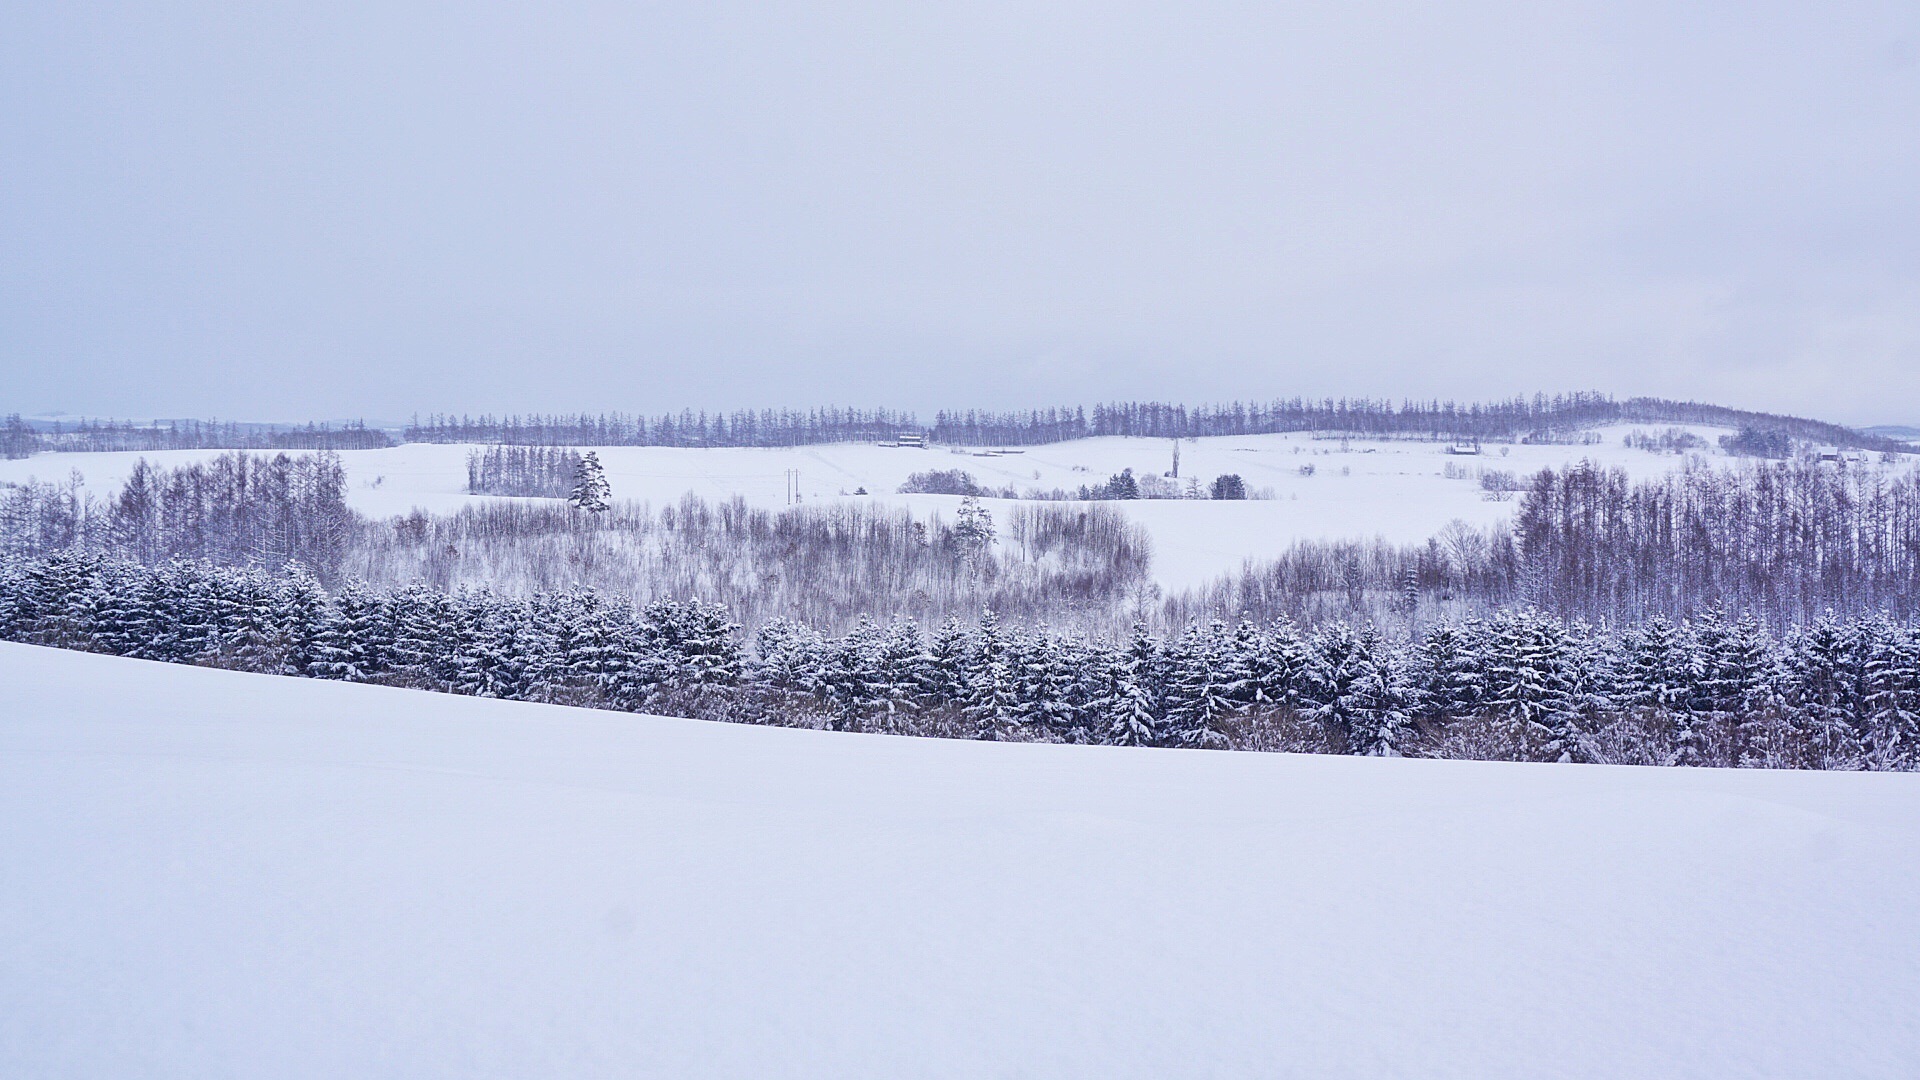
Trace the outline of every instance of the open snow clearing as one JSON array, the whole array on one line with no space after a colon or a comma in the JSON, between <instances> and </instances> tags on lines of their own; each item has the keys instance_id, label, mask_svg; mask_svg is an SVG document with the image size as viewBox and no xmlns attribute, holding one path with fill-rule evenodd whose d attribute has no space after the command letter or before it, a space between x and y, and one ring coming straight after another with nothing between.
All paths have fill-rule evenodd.
<instances>
[{"instance_id":1,"label":"open snow clearing","mask_svg":"<svg viewBox=\"0 0 1920 1080\"><path fill-rule=\"evenodd\" d=\"M1525 765L949 742L712 724L242 674L0 643L0 1073L8 1076L1129 1077L1909 1077L1920 1056L1920 776Z\"/></svg>"},{"instance_id":2,"label":"open snow clearing","mask_svg":"<svg viewBox=\"0 0 1920 1080\"><path fill-rule=\"evenodd\" d=\"M1294 541L1383 538L1392 543L1423 543L1456 519L1479 526L1510 518L1515 504L1482 484L1487 474L1513 481L1585 460L1638 477L1662 476L1696 461L1722 467L1735 462L1716 443L1728 430L1709 427L1661 428L1616 423L1583 433L1592 443L1558 444L1489 443L1464 456L1454 444L1432 441L1319 437L1302 433L1180 439L1179 482L1160 475L1174 470L1172 439L1103 437L1026 447L1002 454L991 447L908 448L848 442L778 449L593 446L617 499L668 505L691 493L712 502L740 498L755 507L784 508L796 493L805 505L874 500L952 519L959 497L898 492L914 472L959 469L990 490L1075 492L1081 485L1096 487L1124 469L1159 478L1169 489L1233 473L1259 498L1242 501L1167 499L1109 502L1152 536L1152 578L1166 590L1199 587L1252 561L1272 560ZM447 512L500 498L466 493L467 461L479 444L408 444L387 449L342 451L349 506L372 517ZM212 459L222 450L42 454L0 464L0 482L67 482L76 471L94 496L111 496L140 459L168 468ZM1685 454L1649 452L1624 445L1629 436L1684 431L1699 447ZM1008 509L1004 500L987 499L998 516ZM1914 459L1903 456L1893 468L1909 469Z\"/></svg>"}]
</instances>

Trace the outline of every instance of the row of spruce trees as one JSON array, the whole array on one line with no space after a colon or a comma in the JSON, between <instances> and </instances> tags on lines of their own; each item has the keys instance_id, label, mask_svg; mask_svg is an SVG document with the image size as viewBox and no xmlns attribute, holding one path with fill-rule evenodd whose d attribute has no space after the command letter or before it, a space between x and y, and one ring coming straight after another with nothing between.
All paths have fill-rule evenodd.
<instances>
[{"instance_id":1,"label":"row of spruce trees","mask_svg":"<svg viewBox=\"0 0 1920 1080\"><path fill-rule=\"evenodd\" d=\"M764 624L748 643L722 606L660 599L641 606L581 588L512 598L483 591L442 592L420 585L382 592L353 583L331 593L298 565L277 572L180 561L153 567L78 551L0 563L0 639L180 663L721 720L966 738L1393 755L1689 765L1902 769L1920 766L1920 629L1884 618L1819 620L1775 636L1758 619L1711 613L1677 623L1657 617L1625 630L1559 622L1528 609L1435 625L1399 637L1338 621L1309 631L1288 623L1212 622L1157 636L1142 625L1118 642L1001 622L991 611L971 625L949 618L928 634L909 621L863 621L839 637L784 619Z\"/></svg>"}]
</instances>

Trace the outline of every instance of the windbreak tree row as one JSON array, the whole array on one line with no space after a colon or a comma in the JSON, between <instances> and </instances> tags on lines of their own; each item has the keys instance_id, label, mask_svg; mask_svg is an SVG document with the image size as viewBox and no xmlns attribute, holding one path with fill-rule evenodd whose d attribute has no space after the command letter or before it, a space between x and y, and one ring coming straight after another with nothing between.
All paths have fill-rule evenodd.
<instances>
[{"instance_id":1,"label":"windbreak tree row","mask_svg":"<svg viewBox=\"0 0 1920 1080\"><path fill-rule=\"evenodd\" d=\"M788 446L854 441L891 441L906 433L953 445L1034 445L1101 436L1183 438L1301 432L1419 438L1572 441L1586 428L1609 423L1700 424L1749 429L1791 440L1879 450L1904 450L1902 444L1821 421L1654 398L1615 399L1595 392L1478 403L1298 398L1205 405L1134 401L1004 411L942 410L924 427L913 413L882 409L686 411L650 417L625 413L477 416L434 414L405 428L405 441L498 443L531 445Z\"/></svg>"},{"instance_id":2,"label":"windbreak tree row","mask_svg":"<svg viewBox=\"0 0 1920 1080\"><path fill-rule=\"evenodd\" d=\"M140 424L129 421L88 419L31 426L16 413L0 419L0 458L19 458L43 451L119 452L214 449L280 450L287 449L347 450L388 448L396 444L387 433L356 420L336 427L329 423L281 425L192 420L158 421Z\"/></svg>"},{"instance_id":3,"label":"windbreak tree row","mask_svg":"<svg viewBox=\"0 0 1920 1080\"><path fill-rule=\"evenodd\" d=\"M1496 759L1841 769L1913 769L1920 760L1920 629L1881 617L1818 620L1776 636L1758 618L1710 612L1677 622L1657 616L1629 629L1565 624L1527 608L1437 625L1405 637L1336 621L1309 631L1289 622L1194 623L1160 636L1143 625L1112 641L1035 624L1008 625L989 610L972 624L949 618L927 633L910 620L859 620L843 635L776 618L747 638L722 605L660 598L642 605L582 588L509 597L482 590L374 589L352 583L332 593L298 566L278 572L181 561L155 566L67 551L47 558L0 562L0 637L15 641L235 669L730 721L982 739Z\"/></svg>"},{"instance_id":4,"label":"windbreak tree row","mask_svg":"<svg viewBox=\"0 0 1920 1080\"><path fill-rule=\"evenodd\" d=\"M467 465L467 492L473 494L564 499L569 496L580 474L583 460L579 450L563 447L494 445L469 453Z\"/></svg>"}]
</instances>

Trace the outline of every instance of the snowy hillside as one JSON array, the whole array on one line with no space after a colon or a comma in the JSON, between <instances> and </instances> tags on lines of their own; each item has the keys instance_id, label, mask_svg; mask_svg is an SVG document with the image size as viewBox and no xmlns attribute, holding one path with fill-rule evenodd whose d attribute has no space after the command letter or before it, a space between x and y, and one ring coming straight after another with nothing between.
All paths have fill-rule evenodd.
<instances>
[{"instance_id":1,"label":"snowy hillside","mask_svg":"<svg viewBox=\"0 0 1920 1080\"><path fill-rule=\"evenodd\" d=\"M206 670L0 644L0 1075L23 1076L1275 1077L1906 1077L1920 1054L1920 904L1920 784L1914 775L1532 766L943 742L706 724Z\"/></svg>"},{"instance_id":2,"label":"snowy hillside","mask_svg":"<svg viewBox=\"0 0 1920 1080\"><path fill-rule=\"evenodd\" d=\"M1399 543L1424 541L1457 518L1480 526L1506 518L1513 504L1486 499L1477 475L1487 469L1521 476L1587 459L1643 477L1682 468L1688 457L1629 448L1622 444L1630 433L1671 430L1619 425L1595 429L1592 445L1487 445L1482 456L1458 457L1434 442L1318 439L1305 435L1267 435L1181 440L1181 476L1209 481L1225 473L1240 474L1252 490L1270 489L1273 499L1243 502L1149 501L1119 504L1153 536L1155 579L1170 590L1195 586L1240 568L1244 561L1268 559L1296 539L1384 538ZM864 487L870 499L951 515L956 497L895 493L913 471L964 469L988 487L1051 490L1098 484L1124 468L1152 476L1172 470L1171 440L1115 437L1071 441L989 456L983 448L921 450L860 444L836 444L785 449L621 447L598 448L616 497L667 504L690 492L713 501L738 496L759 507L785 506L789 472L797 472L802 497L810 502L853 498ZM490 497L465 494L468 445L410 444L390 449L343 451L352 507L374 517L404 514L417 507L438 513ZM0 481L64 481L76 470L97 494L114 490L139 458L168 467L211 458L218 451L163 451L143 453L51 453L0 463ZM1724 462L1716 443L1723 429L1690 428L1707 446L1699 455Z\"/></svg>"}]
</instances>

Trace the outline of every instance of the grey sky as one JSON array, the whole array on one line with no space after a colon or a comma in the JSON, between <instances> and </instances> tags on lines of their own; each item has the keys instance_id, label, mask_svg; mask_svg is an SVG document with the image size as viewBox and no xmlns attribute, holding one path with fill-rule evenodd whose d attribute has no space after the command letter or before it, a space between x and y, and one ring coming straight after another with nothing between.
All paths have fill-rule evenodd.
<instances>
[{"instance_id":1,"label":"grey sky","mask_svg":"<svg viewBox=\"0 0 1920 1080\"><path fill-rule=\"evenodd\" d=\"M318 6L79 2L10 4L0 16L0 409L255 418L828 403L1008 406L1146 396L1193 401L1303 394L1467 397L1582 388L1691 397L1862 422L1920 421L1920 9L1913 4L823 4L335 3Z\"/></svg>"}]
</instances>

